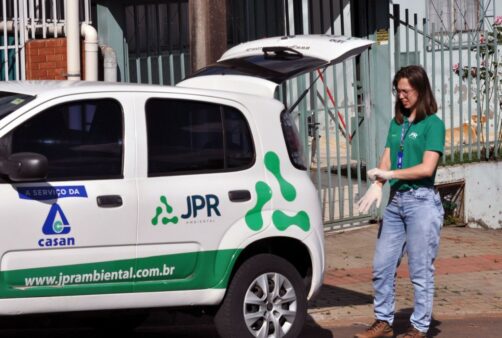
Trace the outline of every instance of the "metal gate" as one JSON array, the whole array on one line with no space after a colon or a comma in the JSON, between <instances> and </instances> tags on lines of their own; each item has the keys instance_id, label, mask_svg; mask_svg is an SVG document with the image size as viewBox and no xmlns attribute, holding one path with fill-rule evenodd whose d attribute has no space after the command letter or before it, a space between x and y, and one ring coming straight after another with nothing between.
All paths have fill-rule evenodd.
<instances>
[{"instance_id":1,"label":"metal gate","mask_svg":"<svg viewBox=\"0 0 502 338\"><path fill-rule=\"evenodd\" d=\"M65 0L3 0L0 9L0 58L1 62L0 75L0 81L19 80L25 80L25 58L24 47L26 42L32 39L40 39L62 36L65 22ZM80 22L91 23L90 6L90 0L79 0L80 6Z\"/></svg>"}]
</instances>

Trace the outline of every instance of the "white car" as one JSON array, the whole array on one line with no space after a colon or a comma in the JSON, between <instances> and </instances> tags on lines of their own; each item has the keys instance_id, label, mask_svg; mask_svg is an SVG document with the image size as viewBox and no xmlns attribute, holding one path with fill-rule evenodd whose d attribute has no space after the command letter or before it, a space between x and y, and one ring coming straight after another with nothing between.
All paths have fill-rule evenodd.
<instances>
[{"instance_id":1,"label":"white car","mask_svg":"<svg viewBox=\"0 0 502 338\"><path fill-rule=\"evenodd\" d=\"M184 306L218 306L215 323L222 337L297 337L302 328L306 314L307 302L321 287L324 269L323 224L317 192L306 171L300 141L289 110L273 97L276 86L289 78L340 61L369 47L371 41L333 36L299 36L265 39L240 45L228 51L218 63L199 72L176 87L59 81L1 83L0 90L0 206L2 235L0 239L0 315L92 310Z\"/></svg>"}]
</instances>

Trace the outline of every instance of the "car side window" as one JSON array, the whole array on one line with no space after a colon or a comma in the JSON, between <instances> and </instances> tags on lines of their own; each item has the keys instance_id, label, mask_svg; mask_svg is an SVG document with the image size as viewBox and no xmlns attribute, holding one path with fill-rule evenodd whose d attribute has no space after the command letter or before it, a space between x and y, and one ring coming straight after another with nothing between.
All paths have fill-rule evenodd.
<instances>
[{"instance_id":1,"label":"car side window","mask_svg":"<svg viewBox=\"0 0 502 338\"><path fill-rule=\"evenodd\" d=\"M47 180L80 180L122 178L123 152L123 119L122 106L114 99L97 99L95 100L83 100L60 104L43 111L14 129L1 140L2 148L10 154L22 152L32 152L41 154L47 157L49 165Z\"/></svg>"},{"instance_id":2,"label":"car side window","mask_svg":"<svg viewBox=\"0 0 502 338\"><path fill-rule=\"evenodd\" d=\"M146 106L146 114L148 141L148 176L157 176L178 174L205 173L245 169L253 165L255 157L253 142L248 124L241 112L234 108L211 103L193 101L155 98L147 101Z\"/></svg>"}]
</instances>

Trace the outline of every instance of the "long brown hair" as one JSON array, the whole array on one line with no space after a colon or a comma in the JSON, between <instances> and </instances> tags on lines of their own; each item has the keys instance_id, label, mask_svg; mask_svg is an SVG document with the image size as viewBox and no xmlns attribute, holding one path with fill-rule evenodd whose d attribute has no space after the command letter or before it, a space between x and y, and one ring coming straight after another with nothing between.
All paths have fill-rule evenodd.
<instances>
[{"instance_id":1,"label":"long brown hair","mask_svg":"<svg viewBox=\"0 0 502 338\"><path fill-rule=\"evenodd\" d=\"M395 75L393 81L393 87L396 91L398 83L402 78L406 78L414 90L416 90L418 94L416 110L416 115L414 121L416 123L437 112L437 104L434 95L433 95L428 77L423 67L416 65L410 65L412 66L402 67ZM404 107L398 97L396 97L395 108L395 119L398 124L402 124L404 120L403 115L409 115L409 110Z\"/></svg>"}]
</instances>

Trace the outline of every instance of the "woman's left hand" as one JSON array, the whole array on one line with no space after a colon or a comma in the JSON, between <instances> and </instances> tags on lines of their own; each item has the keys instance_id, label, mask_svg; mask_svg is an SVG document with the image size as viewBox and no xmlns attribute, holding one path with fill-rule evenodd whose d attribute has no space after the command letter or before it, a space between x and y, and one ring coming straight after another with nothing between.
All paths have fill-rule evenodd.
<instances>
[{"instance_id":1,"label":"woman's left hand","mask_svg":"<svg viewBox=\"0 0 502 338\"><path fill-rule=\"evenodd\" d=\"M390 171L384 170L378 168L374 168L370 170L366 173L371 181L374 181L378 179L388 181L386 180L390 180L394 178L394 171Z\"/></svg>"}]
</instances>

